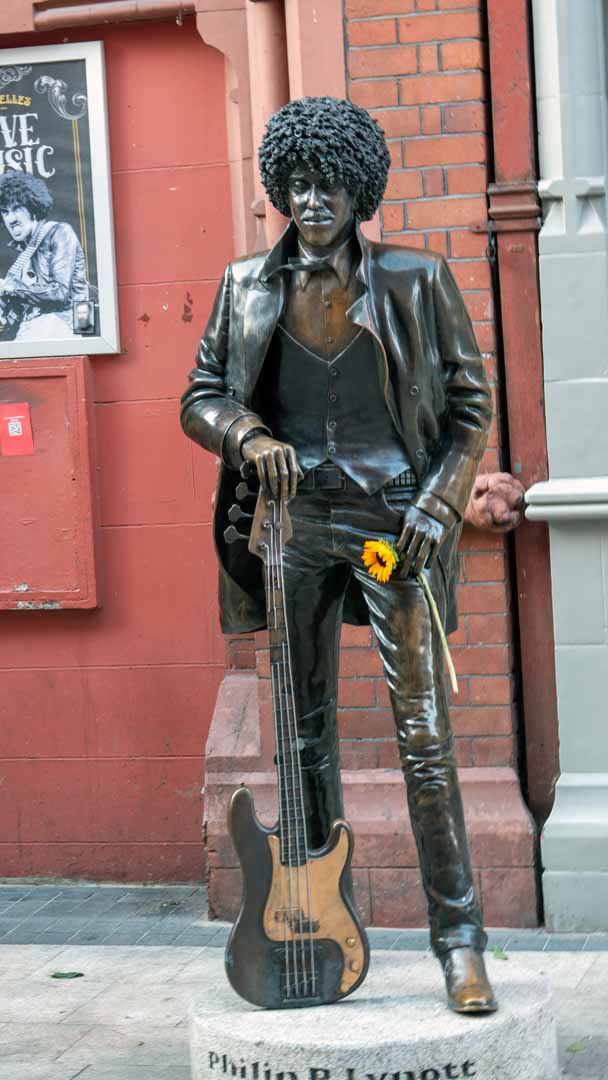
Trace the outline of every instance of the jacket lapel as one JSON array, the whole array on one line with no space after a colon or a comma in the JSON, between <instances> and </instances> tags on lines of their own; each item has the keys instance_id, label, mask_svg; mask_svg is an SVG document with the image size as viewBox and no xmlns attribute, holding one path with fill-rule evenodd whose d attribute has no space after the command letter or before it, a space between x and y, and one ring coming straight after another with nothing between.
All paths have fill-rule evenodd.
<instances>
[{"instance_id":1,"label":"jacket lapel","mask_svg":"<svg viewBox=\"0 0 608 1080\"><path fill-rule=\"evenodd\" d=\"M354 323L368 330L376 340L380 377L388 409L397 432L403 435L403 430L399 415L393 387L390 379L387 355L382 338L371 291L370 278L371 245L361 231L357 223L356 232L361 252L361 261L356 275L358 280L362 283L364 290L362 294L346 312L348 319Z\"/></svg>"},{"instance_id":2,"label":"jacket lapel","mask_svg":"<svg viewBox=\"0 0 608 1080\"><path fill-rule=\"evenodd\" d=\"M361 260L356 273L357 280L363 285L364 289L363 293L348 310L346 314L350 321L370 331L374 336L380 340L380 334L373 307L370 303L370 266L371 248L370 243L363 234L357 222L356 229L356 235L361 253Z\"/></svg>"},{"instance_id":3,"label":"jacket lapel","mask_svg":"<svg viewBox=\"0 0 608 1080\"><path fill-rule=\"evenodd\" d=\"M258 379L269 345L282 312L285 300L285 282L283 273L272 274L276 268L287 261L288 253L291 249L295 230L295 226L291 220L263 262L256 280L252 282L248 290L244 310L243 336L249 358L245 370L246 383L244 389L245 401L249 401Z\"/></svg>"}]
</instances>

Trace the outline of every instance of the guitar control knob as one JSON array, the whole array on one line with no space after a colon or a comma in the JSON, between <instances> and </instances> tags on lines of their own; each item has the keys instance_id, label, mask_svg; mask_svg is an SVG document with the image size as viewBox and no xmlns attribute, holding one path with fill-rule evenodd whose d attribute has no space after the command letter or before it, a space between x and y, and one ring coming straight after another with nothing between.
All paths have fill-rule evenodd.
<instances>
[{"instance_id":1,"label":"guitar control knob","mask_svg":"<svg viewBox=\"0 0 608 1080\"><path fill-rule=\"evenodd\" d=\"M360 965L358 961L353 960L349 962L349 966L350 970L356 973L360 971Z\"/></svg>"},{"instance_id":2,"label":"guitar control knob","mask_svg":"<svg viewBox=\"0 0 608 1080\"><path fill-rule=\"evenodd\" d=\"M353 948L356 944L356 938L351 936L346 938L346 944L349 948Z\"/></svg>"}]
</instances>

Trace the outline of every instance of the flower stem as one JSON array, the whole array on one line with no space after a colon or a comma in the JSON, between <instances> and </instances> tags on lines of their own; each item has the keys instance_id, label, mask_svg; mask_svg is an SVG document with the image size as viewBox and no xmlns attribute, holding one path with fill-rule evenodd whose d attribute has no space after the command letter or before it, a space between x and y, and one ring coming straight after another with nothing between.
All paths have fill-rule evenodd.
<instances>
[{"instance_id":1,"label":"flower stem","mask_svg":"<svg viewBox=\"0 0 608 1080\"><path fill-rule=\"evenodd\" d=\"M454 665L451 657L447 640L437 606L429 585L424 575L418 574L417 579L423 589L438 631L448 670L452 689L455 694L458 694L458 684Z\"/></svg>"}]
</instances>

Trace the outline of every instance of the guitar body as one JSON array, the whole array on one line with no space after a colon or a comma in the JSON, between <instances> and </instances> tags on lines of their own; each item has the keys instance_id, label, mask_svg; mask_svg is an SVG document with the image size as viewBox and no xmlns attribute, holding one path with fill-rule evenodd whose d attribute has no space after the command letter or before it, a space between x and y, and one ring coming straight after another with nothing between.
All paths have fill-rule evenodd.
<instances>
[{"instance_id":1,"label":"guitar body","mask_svg":"<svg viewBox=\"0 0 608 1080\"><path fill-rule=\"evenodd\" d=\"M268 1008L295 1008L335 1002L353 992L365 978L369 961L369 949L366 937L349 895L348 883L353 844L351 827L343 820L334 821L327 844L317 851L308 853L308 860L301 865L286 865L281 862L279 830L262 827L256 816L250 791L243 786L232 795L228 815L229 830L238 855L243 877L243 902L226 947L225 961L228 979L237 993L251 1003Z\"/></svg>"}]
</instances>

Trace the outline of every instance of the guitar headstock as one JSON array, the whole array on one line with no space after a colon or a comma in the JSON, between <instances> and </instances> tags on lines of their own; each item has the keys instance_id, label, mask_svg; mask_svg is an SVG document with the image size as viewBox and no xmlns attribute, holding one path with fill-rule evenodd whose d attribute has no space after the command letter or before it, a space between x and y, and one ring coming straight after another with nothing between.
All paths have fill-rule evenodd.
<instances>
[{"instance_id":1,"label":"guitar headstock","mask_svg":"<svg viewBox=\"0 0 608 1080\"><path fill-rule=\"evenodd\" d=\"M283 545L289 541L293 534L292 524L287 508L287 502L273 496L267 496L260 487L253 519L248 547L250 552L258 556L267 565L276 560L277 554L273 555L273 546L277 545L275 551L280 552Z\"/></svg>"}]
</instances>

